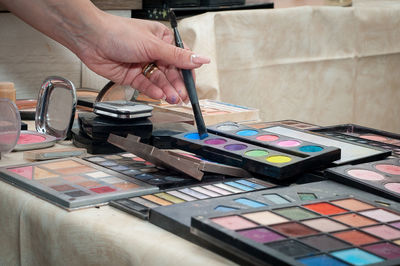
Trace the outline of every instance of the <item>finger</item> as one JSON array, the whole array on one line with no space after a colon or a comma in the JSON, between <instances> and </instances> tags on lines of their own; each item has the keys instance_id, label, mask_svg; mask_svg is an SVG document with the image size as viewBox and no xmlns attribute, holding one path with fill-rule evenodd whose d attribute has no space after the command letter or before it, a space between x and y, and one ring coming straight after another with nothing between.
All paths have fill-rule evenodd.
<instances>
[{"instance_id":1,"label":"finger","mask_svg":"<svg viewBox=\"0 0 400 266\"><path fill-rule=\"evenodd\" d=\"M182 75L180 70L179 70L175 67L171 65L167 66L160 65L160 68L164 73L166 77L170 84L174 87L178 94L181 100L187 104L189 100L185 85L183 79Z\"/></svg>"},{"instance_id":2,"label":"finger","mask_svg":"<svg viewBox=\"0 0 400 266\"><path fill-rule=\"evenodd\" d=\"M211 61L208 57L196 54L189 50L188 50L174 46L174 45L163 42L160 42L158 49L154 49L154 53L152 54L152 58L161 61L166 65L173 65L179 68L186 69L193 69L199 67L204 64L207 64Z\"/></svg>"},{"instance_id":3,"label":"finger","mask_svg":"<svg viewBox=\"0 0 400 266\"><path fill-rule=\"evenodd\" d=\"M166 95L164 93L162 89L154 84L142 74L138 74L133 80L131 84L131 86L139 91L144 94L154 99L161 99L165 100L166 99Z\"/></svg>"},{"instance_id":4,"label":"finger","mask_svg":"<svg viewBox=\"0 0 400 266\"><path fill-rule=\"evenodd\" d=\"M166 96L166 101L169 103L173 104L177 104L181 102L181 98L176 87L171 84L166 75L161 69L165 69L163 70L166 71L166 69L160 66L159 69L155 69L148 78L151 82L162 90ZM185 87L183 86L184 87L180 89L182 89Z\"/></svg>"}]
</instances>

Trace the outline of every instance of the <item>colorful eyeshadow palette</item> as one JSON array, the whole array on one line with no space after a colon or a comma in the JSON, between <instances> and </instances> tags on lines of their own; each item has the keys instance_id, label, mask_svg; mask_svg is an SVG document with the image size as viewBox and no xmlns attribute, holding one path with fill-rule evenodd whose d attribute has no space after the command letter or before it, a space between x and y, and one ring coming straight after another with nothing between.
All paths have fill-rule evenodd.
<instances>
[{"instance_id":1,"label":"colorful eyeshadow palette","mask_svg":"<svg viewBox=\"0 0 400 266\"><path fill-rule=\"evenodd\" d=\"M334 165L338 165L352 163L352 164L365 162L383 159L390 155L391 151L359 143L355 143L347 140L334 138L309 131L305 131L285 126L275 126L271 127L262 129L271 134L271 133L280 134L289 137L300 139L304 141L308 141L314 143L327 146L331 146L340 148L341 152L341 156L340 160L333 162Z\"/></svg>"},{"instance_id":2,"label":"colorful eyeshadow palette","mask_svg":"<svg viewBox=\"0 0 400 266\"><path fill-rule=\"evenodd\" d=\"M367 144L372 146L376 146L385 149L392 150L392 155L400 158L400 135L397 134L379 130L361 126L353 124L344 124L342 125L338 125L320 128L311 131L322 133L321 134L334 137L357 143Z\"/></svg>"},{"instance_id":3,"label":"colorful eyeshadow palette","mask_svg":"<svg viewBox=\"0 0 400 266\"><path fill-rule=\"evenodd\" d=\"M175 205L188 202L195 203L200 200L219 198L229 195L235 195L252 191L263 190L268 188L275 187L275 185L253 178L248 179L243 179L197 185L188 187L182 187L178 189L170 190L126 199L117 200L110 203L112 206L125 211L143 219L148 219L150 210L158 207Z\"/></svg>"},{"instance_id":4,"label":"colorful eyeshadow palette","mask_svg":"<svg viewBox=\"0 0 400 266\"><path fill-rule=\"evenodd\" d=\"M305 122L294 120L282 120L278 121L265 122L251 123L246 123L246 125L253 128L260 129L268 127L280 125L284 125L300 129L306 130L310 130L319 128L321 126L319 126Z\"/></svg>"},{"instance_id":5,"label":"colorful eyeshadow palette","mask_svg":"<svg viewBox=\"0 0 400 266\"><path fill-rule=\"evenodd\" d=\"M0 168L0 177L5 180L54 203L65 208L75 208L104 203L114 199L136 196L157 191L158 188L108 169L93 164L77 158L71 158L19 165Z\"/></svg>"},{"instance_id":6,"label":"colorful eyeshadow palette","mask_svg":"<svg viewBox=\"0 0 400 266\"><path fill-rule=\"evenodd\" d=\"M215 244L219 245L228 251L240 255L251 263L263 265L267 262L272 265L365 265L369 264L400 265L400 212L378 206L358 198L352 197L343 197L327 200L322 200L299 204L292 204L276 207L263 207L251 210L242 210L223 214L192 217L192 232L202 238Z\"/></svg>"},{"instance_id":7,"label":"colorful eyeshadow palette","mask_svg":"<svg viewBox=\"0 0 400 266\"><path fill-rule=\"evenodd\" d=\"M212 128L210 128L208 138L200 139L198 133L194 132L181 133L173 136L177 141L177 146L182 149L199 154L206 158L223 163L243 168L251 172L279 179L291 177L314 168L320 167L340 158L340 150L334 147L329 147L321 145L316 145L312 143L275 134L265 134L261 131L233 123L224 123ZM217 133L216 127L219 134L224 128L224 136L216 135L211 132ZM236 135L234 140L233 135Z\"/></svg>"},{"instance_id":8,"label":"colorful eyeshadow palette","mask_svg":"<svg viewBox=\"0 0 400 266\"><path fill-rule=\"evenodd\" d=\"M106 168L134 178L146 183L159 187L160 189L164 189L185 186L201 183L198 180L184 175L171 172L156 166L153 164L131 153L124 152L123 153L108 155L101 155L86 157L83 159ZM226 178L221 175L203 175L203 183L213 182L223 180Z\"/></svg>"},{"instance_id":9,"label":"colorful eyeshadow palette","mask_svg":"<svg viewBox=\"0 0 400 266\"><path fill-rule=\"evenodd\" d=\"M328 169L325 173L326 177L343 183L352 185L359 188L399 201L400 201L400 159L394 158L395 159L390 159L355 165L346 165Z\"/></svg>"}]
</instances>

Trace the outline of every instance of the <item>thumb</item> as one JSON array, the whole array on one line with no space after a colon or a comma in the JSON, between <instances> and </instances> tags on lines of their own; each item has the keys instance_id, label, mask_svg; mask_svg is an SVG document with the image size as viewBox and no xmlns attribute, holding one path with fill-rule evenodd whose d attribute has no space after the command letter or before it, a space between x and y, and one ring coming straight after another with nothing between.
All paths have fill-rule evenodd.
<instances>
[{"instance_id":1,"label":"thumb","mask_svg":"<svg viewBox=\"0 0 400 266\"><path fill-rule=\"evenodd\" d=\"M192 69L200 67L201 65L210 63L210 58L205 56L195 54L193 51L177 47L173 45L166 43L162 43L158 48L155 55L154 55L156 60L159 60L167 64L173 65L178 68L185 69Z\"/></svg>"}]
</instances>

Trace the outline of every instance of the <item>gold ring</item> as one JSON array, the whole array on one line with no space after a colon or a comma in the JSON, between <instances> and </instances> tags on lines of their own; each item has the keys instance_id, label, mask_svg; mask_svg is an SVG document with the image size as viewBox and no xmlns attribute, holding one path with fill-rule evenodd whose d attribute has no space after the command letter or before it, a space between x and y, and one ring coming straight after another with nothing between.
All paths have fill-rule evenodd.
<instances>
[{"instance_id":1,"label":"gold ring","mask_svg":"<svg viewBox=\"0 0 400 266\"><path fill-rule=\"evenodd\" d=\"M143 75L147 77L149 79L153 72L158 69L157 65L154 63L150 63L146 65L142 68L142 71Z\"/></svg>"}]
</instances>

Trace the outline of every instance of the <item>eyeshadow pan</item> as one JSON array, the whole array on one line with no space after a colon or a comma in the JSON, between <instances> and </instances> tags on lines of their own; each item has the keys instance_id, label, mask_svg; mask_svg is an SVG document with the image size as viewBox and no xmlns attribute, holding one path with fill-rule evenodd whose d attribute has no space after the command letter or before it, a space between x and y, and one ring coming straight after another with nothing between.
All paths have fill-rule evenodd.
<instances>
[{"instance_id":1,"label":"eyeshadow pan","mask_svg":"<svg viewBox=\"0 0 400 266\"><path fill-rule=\"evenodd\" d=\"M109 174L104 172L97 171L92 173L88 173L85 175L87 175L94 178L102 178L110 176Z\"/></svg>"},{"instance_id":2,"label":"eyeshadow pan","mask_svg":"<svg viewBox=\"0 0 400 266\"><path fill-rule=\"evenodd\" d=\"M285 141L281 141L277 143L278 146L285 147L292 147L299 146L300 144L300 142L295 140L283 140Z\"/></svg>"},{"instance_id":3,"label":"eyeshadow pan","mask_svg":"<svg viewBox=\"0 0 400 266\"><path fill-rule=\"evenodd\" d=\"M213 184L213 185L223 189L229 191L233 193L240 193L244 191L227 185L225 184L219 183L217 184Z\"/></svg>"},{"instance_id":4,"label":"eyeshadow pan","mask_svg":"<svg viewBox=\"0 0 400 266\"><path fill-rule=\"evenodd\" d=\"M374 208L375 207L371 205L364 202L360 201L359 200L350 198L351 199L336 200L331 202L334 203L334 204L347 209L354 211L359 211L366 210Z\"/></svg>"},{"instance_id":5,"label":"eyeshadow pan","mask_svg":"<svg viewBox=\"0 0 400 266\"><path fill-rule=\"evenodd\" d=\"M281 155L274 155L276 156L271 156L266 159L268 162L275 163L286 163L291 161L292 159L290 157Z\"/></svg>"},{"instance_id":6,"label":"eyeshadow pan","mask_svg":"<svg viewBox=\"0 0 400 266\"><path fill-rule=\"evenodd\" d=\"M242 150L247 148L249 146L242 144L229 144L223 147L226 148L224 149L231 151L237 151Z\"/></svg>"},{"instance_id":7,"label":"eyeshadow pan","mask_svg":"<svg viewBox=\"0 0 400 266\"><path fill-rule=\"evenodd\" d=\"M185 188L178 190L183 193L187 194L198 199L205 199L210 197L206 195L193 190L188 188Z\"/></svg>"},{"instance_id":8,"label":"eyeshadow pan","mask_svg":"<svg viewBox=\"0 0 400 266\"><path fill-rule=\"evenodd\" d=\"M153 194L156 196L169 201L176 204L178 203L182 203L185 202L185 201L172 195L168 194L164 192L159 193Z\"/></svg>"},{"instance_id":9,"label":"eyeshadow pan","mask_svg":"<svg viewBox=\"0 0 400 266\"><path fill-rule=\"evenodd\" d=\"M400 247L396 245L394 245L390 243L378 243L376 244L365 246L362 248L372 253L385 258L388 259L395 259L400 257Z\"/></svg>"},{"instance_id":10,"label":"eyeshadow pan","mask_svg":"<svg viewBox=\"0 0 400 266\"><path fill-rule=\"evenodd\" d=\"M66 175L74 174L78 174L90 172L96 171L97 170L91 167L85 166L82 166L78 167L68 168L58 169L54 170L61 174Z\"/></svg>"},{"instance_id":11,"label":"eyeshadow pan","mask_svg":"<svg viewBox=\"0 0 400 266\"><path fill-rule=\"evenodd\" d=\"M76 183L85 181L89 180L84 177L80 176L65 176L67 177L63 177L63 179L71 182Z\"/></svg>"},{"instance_id":12,"label":"eyeshadow pan","mask_svg":"<svg viewBox=\"0 0 400 266\"><path fill-rule=\"evenodd\" d=\"M54 169L71 168L80 167L84 166L83 164L76 162L72 160L65 160L63 161L55 162L43 164L40 165L43 167L45 167L49 169L56 170Z\"/></svg>"},{"instance_id":13,"label":"eyeshadow pan","mask_svg":"<svg viewBox=\"0 0 400 266\"><path fill-rule=\"evenodd\" d=\"M214 218L212 218L211 221L224 227L228 229L233 230L245 229L257 226L256 224L241 217L236 215L231 215L233 216L229 216Z\"/></svg>"},{"instance_id":14,"label":"eyeshadow pan","mask_svg":"<svg viewBox=\"0 0 400 266\"><path fill-rule=\"evenodd\" d=\"M85 158L88 160L92 162L101 162L107 160L101 157L91 157L89 158Z\"/></svg>"},{"instance_id":15,"label":"eyeshadow pan","mask_svg":"<svg viewBox=\"0 0 400 266\"><path fill-rule=\"evenodd\" d=\"M331 217L331 218L348 225L354 227L359 227L377 224L377 222L373 220L363 216L354 213L350 213L348 214L344 214Z\"/></svg>"},{"instance_id":16,"label":"eyeshadow pan","mask_svg":"<svg viewBox=\"0 0 400 266\"><path fill-rule=\"evenodd\" d=\"M384 239L389 240L400 238L400 231L394 228L390 227L386 225L375 225L377 226L373 226L360 229L362 230L376 236L380 237Z\"/></svg>"},{"instance_id":17,"label":"eyeshadow pan","mask_svg":"<svg viewBox=\"0 0 400 266\"><path fill-rule=\"evenodd\" d=\"M42 179L49 178L58 177L59 175L48 171L40 168L36 166L34 166L33 169L33 179Z\"/></svg>"},{"instance_id":18,"label":"eyeshadow pan","mask_svg":"<svg viewBox=\"0 0 400 266\"><path fill-rule=\"evenodd\" d=\"M400 216L393 213L385 210L383 209L375 209L373 210L369 210L360 212L360 214L371 218L377 220L381 222L391 222L400 220Z\"/></svg>"},{"instance_id":19,"label":"eyeshadow pan","mask_svg":"<svg viewBox=\"0 0 400 266\"><path fill-rule=\"evenodd\" d=\"M219 145L224 144L228 141L227 140L220 138L216 138L212 139L208 139L204 141L205 144L212 145Z\"/></svg>"},{"instance_id":20,"label":"eyeshadow pan","mask_svg":"<svg viewBox=\"0 0 400 266\"><path fill-rule=\"evenodd\" d=\"M368 235L362 232L355 230L349 230L351 231L346 231L335 233L332 235L338 238L354 245L361 245L373 243L379 241L379 239L370 235Z\"/></svg>"},{"instance_id":21,"label":"eyeshadow pan","mask_svg":"<svg viewBox=\"0 0 400 266\"><path fill-rule=\"evenodd\" d=\"M299 207L290 207L286 208L280 209L275 209L274 212L293 220L301 220L310 218L314 218L318 216L318 215L311 212L307 210L303 209Z\"/></svg>"},{"instance_id":22,"label":"eyeshadow pan","mask_svg":"<svg viewBox=\"0 0 400 266\"><path fill-rule=\"evenodd\" d=\"M289 221L287 219L273 213L269 211L262 211L260 212L255 212L243 214L242 216L246 217L248 219L258 223L262 225L268 225L281 223Z\"/></svg>"},{"instance_id":23,"label":"eyeshadow pan","mask_svg":"<svg viewBox=\"0 0 400 266\"><path fill-rule=\"evenodd\" d=\"M390 225L400 229L400 222L393 222L395 223L390 223Z\"/></svg>"},{"instance_id":24,"label":"eyeshadow pan","mask_svg":"<svg viewBox=\"0 0 400 266\"><path fill-rule=\"evenodd\" d=\"M215 186L211 185L205 185L207 186L202 186L207 189L218 193L222 195L231 195L232 193L232 192L225 190L221 188L219 188Z\"/></svg>"},{"instance_id":25,"label":"eyeshadow pan","mask_svg":"<svg viewBox=\"0 0 400 266\"><path fill-rule=\"evenodd\" d=\"M310 236L303 238L299 239L302 240L300 241L316 249L323 251L334 250L343 249L349 247L350 245L342 241L325 234L323 235L316 235Z\"/></svg>"},{"instance_id":26,"label":"eyeshadow pan","mask_svg":"<svg viewBox=\"0 0 400 266\"><path fill-rule=\"evenodd\" d=\"M372 254L357 248L354 248L345 250L337 251L333 252L330 254L349 263L356 265L363 265L377 263L384 261L384 260Z\"/></svg>"},{"instance_id":27,"label":"eyeshadow pan","mask_svg":"<svg viewBox=\"0 0 400 266\"><path fill-rule=\"evenodd\" d=\"M231 182L224 182L224 184L240 189L244 191L253 191L254 189L250 187L243 185L240 184L233 181L229 181Z\"/></svg>"},{"instance_id":28,"label":"eyeshadow pan","mask_svg":"<svg viewBox=\"0 0 400 266\"><path fill-rule=\"evenodd\" d=\"M144 195L140 197L143 198L147 200L162 206L167 206L172 204L172 203L166 200L160 198L153 195Z\"/></svg>"},{"instance_id":29,"label":"eyeshadow pan","mask_svg":"<svg viewBox=\"0 0 400 266\"><path fill-rule=\"evenodd\" d=\"M140 204L149 208L154 208L160 206L160 205L154 203L144 199L140 197L133 197L135 198L131 198L129 199L135 202Z\"/></svg>"},{"instance_id":30,"label":"eyeshadow pan","mask_svg":"<svg viewBox=\"0 0 400 266\"><path fill-rule=\"evenodd\" d=\"M88 181L77 183L79 186L86 187L86 188L100 186L100 183L93 181L90 180Z\"/></svg>"},{"instance_id":31,"label":"eyeshadow pan","mask_svg":"<svg viewBox=\"0 0 400 266\"><path fill-rule=\"evenodd\" d=\"M219 205L213 209L216 211L224 212L228 212L238 210L238 208L231 207L227 206Z\"/></svg>"},{"instance_id":32,"label":"eyeshadow pan","mask_svg":"<svg viewBox=\"0 0 400 266\"><path fill-rule=\"evenodd\" d=\"M305 152L319 152L323 150L324 149L320 146L312 145L305 145L307 146L303 146L299 148L300 151Z\"/></svg>"},{"instance_id":33,"label":"eyeshadow pan","mask_svg":"<svg viewBox=\"0 0 400 266\"><path fill-rule=\"evenodd\" d=\"M297 193L301 201L307 201L317 199L317 196L313 193Z\"/></svg>"},{"instance_id":34,"label":"eyeshadow pan","mask_svg":"<svg viewBox=\"0 0 400 266\"><path fill-rule=\"evenodd\" d=\"M271 141L275 141L279 139L279 137L275 135L260 135L262 136L257 136L256 139L260 141L266 141L270 142Z\"/></svg>"},{"instance_id":35,"label":"eyeshadow pan","mask_svg":"<svg viewBox=\"0 0 400 266\"><path fill-rule=\"evenodd\" d=\"M77 189L71 186L66 184L62 184L62 185L51 186L51 188L57 191L67 191L73 190Z\"/></svg>"},{"instance_id":36,"label":"eyeshadow pan","mask_svg":"<svg viewBox=\"0 0 400 266\"><path fill-rule=\"evenodd\" d=\"M279 241L266 244L269 247L279 252L291 257L307 256L312 255L316 253L316 250L295 240L282 240L284 241Z\"/></svg>"},{"instance_id":37,"label":"eyeshadow pan","mask_svg":"<svg viewBox=\"0 0 400 266\"><path fill-rule=\"evenodd\" d=\"M305 265L310 266L344 266L349 265L327 255L316 255L316 256L301 258L302 259L298 259L298 261Z\"/></svg>"},{"instance_id":38,"label":"eyeshadow pan","mask_svg":"<svg viewBox=\"0 0 400 266\"><path fill-rule=\"evenodd\" d=\"M116 191L116 189L106 186L101 186L103 187L91 188L90 190L96 193L100 194L104 193L108 193Z\"/></svg>"},{"instance_id":39,"label":"eyeshadow pan","mask_svg":"<svg viewBox=\"0 0 400 266\"><path fill-rule=\"evenodd\" d=\"M122 182L120 183L114 183L113 186L118 188L122 190L128 190L132 189L137 188L140 186L134 183L128 182Z\"/></svg>"},{"instance_id":40,"label":"eyeshadow pan","mask_svg":"<svg viewBox=\"0 0 400 266\"><path fill-rule=\"evenodd\" d=\"M74 198L81 197L85 196L90 195L89 193L79 190L77 191L75 191L63 193Z\"/></svg>"},{"instance_id":41,"label":"eyeshadow pan","mask_svg":"<svg viewBox=\"0 0 400 266\"><path fill-rule=\"evenodd\" d=\"M236 180L235 182L255 189L262 189L266 188L266 187L259 184L254 183L247 180L242 179L240 180Z\"/></svg>"},{"instance_id":42,"label":"eyeshadow pan","mask_svg":"<svg viewBox=\"0 0 400 266\"><path fill-rule=\"evenodd\" d=\"M373 181L377 181L385 179L386 178L382 175L376 172L368 170L360 169L354 169L346 171L348 172L346 173L351 176L359 179Z\"/></svg>"},{"instance_id":43,"label":"eyeshadow pan","mask_svg":"<svg viewBox=\"0 0 400 266\"><path fill-rule=\"evenodd\" d=\"M375 165L375 168L380 171L388 174L395 175L400 175L400 166L396 165L386 164L379 164Z\"/></svg>"},{"instance_id":44,"label":"eyeshadow pan","mask_svg":"<svg viewBox=\"0 0 400 266\"><path fill-rule=\"evenodd\" d=\"M316 218L318 219L314 219L303 221L303 224L320 231L323 232L330 232L342 230L347 229L348 227L344 225L333 221L327 218Z\"/></svg>"},{"instance_id":45,"label":"eyeshadow pan","mask_svg":"<svg viewBox=\"0 0 400 266\"><path fill-rule=\"evenodd\" d=\"M280 224L270 225L271 228L285 235L293 237L298 237L316 234L319 232L302 224L295 222L287 222L289 223L284 223Z\"/></svg>"},{"instance_id":46,"label":"eyeshadow pan","mask_svg":"<svg viewBox=\"0 0 400 266\"><path fill-rule=\"evenodd\" d=\"M276 194L267 194L262 196L264 197L272 202L276 204L283 204L291 202L286 199Z\"/></svg>"},{"instance_id":47,"label":"eyeshadow pan","mask_svg":"<svg viewBox=\"0 0 400 266\"><path fill-rule=\"evenodd\" d=\"M120 183L120 182L124 182L125 180L115 177L106 177L108 178L104 178L100 180L109 184Z\"/></svg>"},{"instance_id":48,"label":"eyeshadow pan","mask_svg":"<svg viewBox=\"0 0 400 266\"><path fill-rule=\"evenodd\" d=\"M250 239L258 243L266 243L275 241L285 239L285 237L272 231L265 228L253 228L255 229L251 229L239 231L237 233L242 236L246 238Z\"/></svg>"},{"instance_id":49,"label":"eyeshadow pan","mask_svg":"<svg viewBox=\"0 0 400 266\"><path fill-rule=\"evenodd\" d=\"M253 136L258 134L259 132L257 130L245 129L247 130L243 130L236 132L237 135L244 136Z\"/></svg>"},{"instance_id":50,"label":"eyeshadow pan","mask_svg":"<svg viewBox=\"0 0 400 266\"><path fill-rule=\"evenodd\" d=\"M260 202L252 200L245 198L237 198L239 199L234 199L235 202L248 206L254 208L266 206L267 205Z\"/></svg>"},{"instance_id":51,"label":"eyeshadow pan","mask_svg":"<svg viewBox=\"0 0 400 266\"><path fill-rule=\"evenodd\" d=\"M178 191L170 191L166 192L166 193L182 199L186 201L192 201L197 200L197 199L186 194L182 193Z\"/></svg>"},{"instance_id":52,"label":"eyeshadow pan","mask_svg":"<svg viewBox=\"0 0 400 266\"><path fill-rule=\"evenodd\" d=\"M201 187L191 187L191 189L201 193L207 195L211 197L218 197L222 195L219 194L214 192Z\"/></svg>"},{"instance_id":53,"label":"eyeshadow pan","mask_svg":"<svg viewBox=\"0 0 400 266\"><path fill-rule=\"evenodd\" d=\"M321 203L317 203L305 205L303 207L314 211L321 214L325 215L329 215L343 213L348 211L328 203L322 202Z\"/></svg>"}]
</instances>

